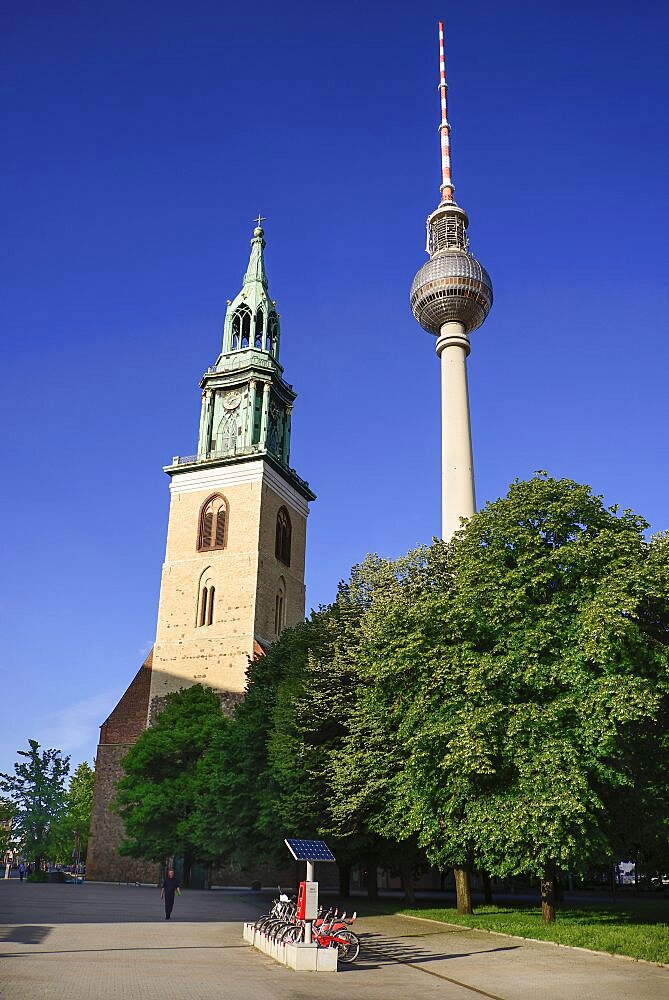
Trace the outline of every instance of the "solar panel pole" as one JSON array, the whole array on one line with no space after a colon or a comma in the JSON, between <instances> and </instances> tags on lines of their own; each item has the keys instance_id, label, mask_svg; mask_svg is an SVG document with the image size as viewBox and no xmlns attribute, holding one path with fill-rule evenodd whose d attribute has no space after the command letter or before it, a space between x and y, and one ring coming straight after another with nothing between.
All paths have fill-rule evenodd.
<instances>
[{"instance_id":1,"label":"solar panel pole","mask_svg":"<svg viewBox=\"0 0 669 1000\"><path fill-rule=\"evenodd\" d=\"M306 863L306 878L307 882L314 882L314 862L307 860ZM310 944L312 939L312 924L311 920L305 920L305 942Z\"/></svg>"}]
</instances>

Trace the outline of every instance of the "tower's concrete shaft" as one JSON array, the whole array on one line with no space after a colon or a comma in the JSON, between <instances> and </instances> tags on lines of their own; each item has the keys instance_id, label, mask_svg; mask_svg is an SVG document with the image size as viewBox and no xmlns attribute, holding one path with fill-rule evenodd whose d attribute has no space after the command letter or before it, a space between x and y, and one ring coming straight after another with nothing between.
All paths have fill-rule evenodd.
<instances>
[{"instance_id":1,"label":"tower's concrete shaft","mask_svg":"<svg viewBox=\"0 0 669 1000\"><path fill-rule=\"evenodd\" d=\"M441 364L442 443L442 537L447 540L461 527L461 518L471 518L476 508L466 360L471 348L463 324L458 322L447 322L442 325L436 348Z\"/></svg>"}]
</instances>

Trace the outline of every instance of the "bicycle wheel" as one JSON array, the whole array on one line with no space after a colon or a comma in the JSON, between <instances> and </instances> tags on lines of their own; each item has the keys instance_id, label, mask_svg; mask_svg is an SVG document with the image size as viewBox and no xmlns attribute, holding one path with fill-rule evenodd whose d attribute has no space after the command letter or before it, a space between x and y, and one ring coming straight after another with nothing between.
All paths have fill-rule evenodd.
<instances>
[{"instance_id":1,"label":"bicycle wheel","mask_svg":"<svg viewBox=\"0 0 669 1000\"><path fill-rule=\"evenodd\" d=\"M338 948L338 960L347 963L353 963L357 958L360 951L360 942L358 936L349 930L342 930L336 932L332 937Z\"/></svg>"},{"instance_id":2,"label":"bicycle wheel","mask_svg":"<svg viewBox=\"0 0 669 1000\"><path fill-rule=\"evenodd\" d=\"M278 941L279 939L288 927L292 925L285 921L278 921L271 929L269 933L270 938L275 941Z\"/></svg>"},{"instance_id":3,"label":"bicycle wheel","mask_svg":"<svg viewBox=\"0 0 669 1000\"><path fill-rule=\"evenodd\" d=\"M304 930L303 925L292 925L287 928L282 938L284 943L298 943L303 940Z\"/></svg>"}]
</instances>

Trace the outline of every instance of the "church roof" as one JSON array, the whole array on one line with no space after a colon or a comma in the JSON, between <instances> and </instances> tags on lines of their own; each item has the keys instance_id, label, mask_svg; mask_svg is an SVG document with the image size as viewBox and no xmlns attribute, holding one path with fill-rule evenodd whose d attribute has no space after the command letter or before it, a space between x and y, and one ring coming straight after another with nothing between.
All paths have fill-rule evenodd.
<instances>
[{"instance_id":1,"label":"church roof","mask_svg":"<svg viewBox=\"0 0 669 1000\"><path fill-rule=\"evenodd\" d=\"M151 649L143 664L111 713L100 727L100 744L132 744L146 728L150 693L153 648Z\"/></svg>"}]
</instances>

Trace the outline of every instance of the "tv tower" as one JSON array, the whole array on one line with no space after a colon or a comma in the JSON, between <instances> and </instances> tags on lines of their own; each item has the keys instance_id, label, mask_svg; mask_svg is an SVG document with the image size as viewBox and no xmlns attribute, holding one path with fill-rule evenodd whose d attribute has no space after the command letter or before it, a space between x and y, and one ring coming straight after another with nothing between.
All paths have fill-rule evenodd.
<instances>
[{"instance_id":1,"label":"tv tower","mask_svg":"<svg viewBox=\"0 0 669 1000\"><path fill-rule=\"evenodd\" d=\"M410 301L414 316L425 330L437 336L436 349L441 365L442 417L442 537L448 541L460 527L460 518L471 518L475 511L475 496L466 362L470 350L469 334L483 324L493 302L492 284L486 271L469 251L467 238L468 216L455 202L450 160L450 126L447 114L447 88L445 66L443 22L439 22L439 35L441 120L440 124L442 181L440 204L427 219L427 252L430 258L419 270L412 283Z\"/></svg>"}]
</instances>

